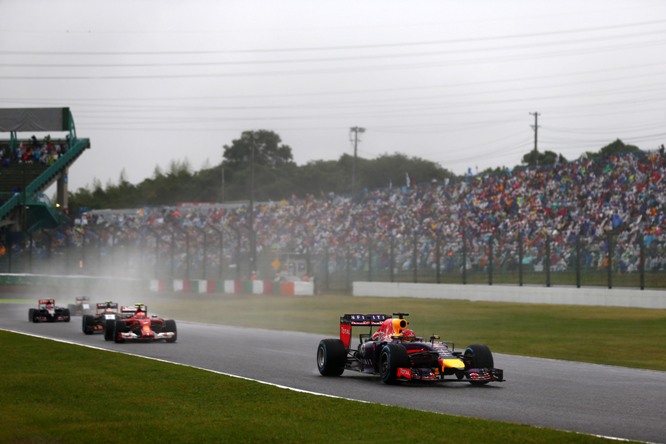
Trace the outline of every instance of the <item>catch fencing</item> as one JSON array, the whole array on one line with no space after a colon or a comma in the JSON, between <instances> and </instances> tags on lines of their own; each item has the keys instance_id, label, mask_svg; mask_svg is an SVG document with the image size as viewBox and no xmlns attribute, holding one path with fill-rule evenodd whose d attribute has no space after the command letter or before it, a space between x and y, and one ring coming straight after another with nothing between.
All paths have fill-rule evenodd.
<instances>
[{"instance_id":1,"label":"catch fencing","mask_svg":"<svg viewBox=\"0 0 666 444\"><path fill-rule=\"evenodd\" d=\"M17 240L5 235L0 253L0 273L27 273L159 279L214 280L250 280L257 279L281 281L306 280L315 282L315 291L351 291L354 281L450 284L503 284L516 285L624 287L645 289L666 287L666 243L661 237L650 234L645 236L629 230L609 231L596 235L582 236L543 230L496 233L481 233L463 228L457 232L435 235L427 229L417 229L407 233L360 231L353 241L315 242L310 239L294 238L280 244L265 243L261 232L254 233L254 242L248 230L223 224L217 225L208 224L200 227L169 226L125 228L121 230L107 226L78 226L56 231L45 230L27 238ZM254 243L257 252L250 250Z\"/></svg>"}]
</instances>

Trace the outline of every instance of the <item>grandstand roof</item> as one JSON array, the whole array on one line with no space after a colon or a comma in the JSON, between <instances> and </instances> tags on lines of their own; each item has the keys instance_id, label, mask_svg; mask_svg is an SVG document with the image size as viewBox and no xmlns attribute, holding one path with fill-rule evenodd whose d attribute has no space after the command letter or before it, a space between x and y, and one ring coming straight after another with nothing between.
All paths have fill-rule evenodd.
<instances>
[{"instance_id":1,"label":"grandstand roof","mask_svg":"<svg viewBox=\"0 0 666 444\"><path fill-rule=\"evenodd\" d=\"M71 128L71 114L69 108L0 108L0 132L44 131L69 131Z\"/></svg>"}]
</instances>

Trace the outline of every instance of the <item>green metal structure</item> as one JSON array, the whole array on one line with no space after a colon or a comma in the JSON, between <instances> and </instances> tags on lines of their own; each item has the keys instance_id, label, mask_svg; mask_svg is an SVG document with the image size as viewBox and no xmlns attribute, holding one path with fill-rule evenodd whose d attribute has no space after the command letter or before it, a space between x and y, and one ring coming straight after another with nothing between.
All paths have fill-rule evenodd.
<instances>
[{"instance_id":1,"label":"green metal structure","mask_svg":"<svg viewBox=\"0 0 666 444\"><path fill-rule=\"evenodd\" d=\"M67 174L69 166L91 145L89 139L77 137L73 118L69 108L30 108L26 109L0 109L0 132L10 132L9 149L13 152L21 143L17 136L18 132L36 132L67 131L68 149L53 163L26 179L25 166L23 171L24 183L19 192L8 192L11 190L1 190L6 198L0 207L0 228L15 231L20 231L27 235L41 229L57 227L66 216L58 209L40 199L40 194L56 181L58 185L57 204L64 211L67 207Z\"/></svg>"}]
</instances>

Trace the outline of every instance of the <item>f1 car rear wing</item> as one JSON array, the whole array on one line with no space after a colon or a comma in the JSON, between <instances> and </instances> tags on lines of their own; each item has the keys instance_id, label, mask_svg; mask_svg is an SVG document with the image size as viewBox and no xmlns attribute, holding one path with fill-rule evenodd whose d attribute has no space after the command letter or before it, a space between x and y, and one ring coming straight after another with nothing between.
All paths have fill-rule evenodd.
<instances>
[{"instance_id":1,"label":"f1 car rear wing","mask_svg":"<svg viewBox=\"0 0 666 444\"><path fill-rule=\"evenodd\" d=\"M141 307L141 311L145 312L146 314L148 311L147 306L142 304L134 304L136 305L126 306L121 306L121 313L126 314L135 314L138 310L139 307Z\"/></svg>"},{"instance_id":2,"label":"f1 car rear wing","mask_svg":"<svg viewBox=\"0 0 666 444\"><path fill-rule=\"evenodd\" d=\"M114 302L102 302L96 304L96 309L98 313L101 313L108 309L112 310L117 313L118 311L118 303Z\"/></svg>"},{"instance_id":3,"label":"f1 car rear wing","mask_svg":"<svg viewBox=\"0 0 666 444\"><path fill-rule=\"evenodd\" d=\"M340 317L340 339L343 343L346 349L349 349L351 345L352 331L352 327L357 326L366 326L370 328L374 326L378 326L382 325L383 321L391 317L385 314L345 314Z\"/></svg>"},{"instance_id":4,"label":"f1 car rear wing","mask_svg":"<svg viewBox=\"0 0 666 444\"><path fill-rule=\"evenodd\" d=\"M38 301L38 305L41 309L42 308L48 305L55 306L55 300L53 299L39 299Z\"/></svg>"}]
</instances>

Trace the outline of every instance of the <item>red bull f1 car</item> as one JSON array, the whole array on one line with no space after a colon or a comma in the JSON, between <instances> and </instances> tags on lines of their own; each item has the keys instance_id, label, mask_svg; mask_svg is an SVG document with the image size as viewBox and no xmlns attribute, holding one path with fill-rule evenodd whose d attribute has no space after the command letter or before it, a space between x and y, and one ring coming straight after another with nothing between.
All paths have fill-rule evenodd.
<instances>
[{"instance_id":1,"label":"red bull f1 car","mask_svg":"<svg viewBox=\"0 0 666 444\"><path fill-rule=\"evenodd\" d=\"M29 308L29 321L34 323L43 322L70 322L71 317L69 309L63 307L55 306L55 299L39 299L37 308Z\"/></svg>"},{"instance_id":2,"label":"red bull f1 car","mask_svg":"<svg viewBox=\"0 0 666 444\"><path fill-rule=\"evenodd\" d=\"M113 321L118 317L119 311L119 306L117 302L107 302L97 303L95 314L84 314L82 317L82 332L89 335L96 333L102 333L104 332L107 321Z\"/></svg>"},{"instance_id":3,"label":"red bull f1 car","mask_svg":"<svg viewBox=\"0 0 666 444\"><path fill-rule=\"evenodd\" d=\"M491 351L486 345L478 344L468 346L464 351L456 351L452 343L442 342L436 334L426 340L417 336L408 328L407 313L394 313L393 317L383 314L345 314L340 319L340 339L324 339L320 341L317 351L317 364L320 374L324 376L340 376L346 370L379 376L384 383L393 384L400 382L415 381L433 382L460 381L478 385L504 381L502 369L494 368L494 361ZM352 331L353 327L369 329L367 333L359 333L359 346L352 348Z\"/></svg>"},{"instance_id":4,"label":"red bull f1 car","mask_svg":"<svg viewBox=\"0 0 666 444\"><path fill-rule=\"evenodd\" d=\"M114 341L117 343L123 343L128 341L135 342L151 342L163 340L169 343L177 342L177 332L176 321L171 319L166 320L156 315L149 315L146 306L142 304L136 304L133 306L123 306L119 315L113 320L110 319L106 320L105 329L105 339Z\"/></svg>"}]
</instances>

